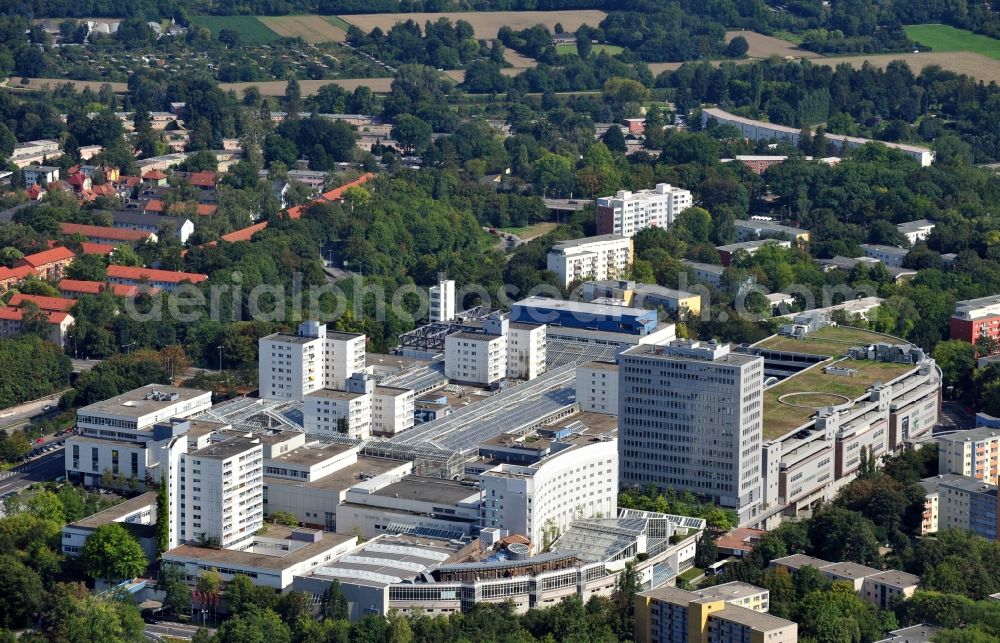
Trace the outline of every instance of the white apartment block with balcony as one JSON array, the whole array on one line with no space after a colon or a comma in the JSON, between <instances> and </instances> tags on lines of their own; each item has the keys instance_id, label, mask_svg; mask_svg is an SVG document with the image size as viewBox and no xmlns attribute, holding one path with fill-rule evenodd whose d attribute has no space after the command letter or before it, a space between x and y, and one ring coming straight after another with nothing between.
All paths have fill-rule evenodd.
<instances>
[{"instance_id":1,"label":"white apartment block with balcony","mask_svg":"<svg viewBox=\"0 0 1000 643\"><path fill-rule=\"evenodd\" d=\"M938 437L939 451L939 474L956 474L985 481L997 485L1000 479L1000 430L987 427L979 427Z\"/></svg>"},{"instance_id":2,"label":"white apartment block with balcony","mask_svg":"<svg viewBox=\"0 0 1000 643\"><path fill-rule=\"evenodd\" d=\"M259 383L260 397L267 399L302 401L304 397L313 391L325 388L343 389L349 376L365 370L365 335L359 334L327 331L326 325L313 321L300 324L298 334L276 333L259 339Z\"/></svg>"},{"instance_id":3,"label":"white apartment block with balcony","mask_svg":"<svg viewBox=\"0 0 1000 643\"><path fill-rule=\"evenodd\" d=\"M618 443L615 437L590 441L582 441L529 466L502 464L481 474L482 506L482 526L499 528L527 536L538 550L549 545L577 519L615 516L618 490Z\"/></svg>"},{"instance_id":4,"label":"white apartment block with balcony","mask_svg":"<svg viewBox=\"0 0 1000 643\"><path fill-rule=\"evenodd\" d=\"M247 437L233 437L186 454L182 458L182 471L181 540L185 542L213 541L223 548L236 547L253 536L263 525L263 449L259 440Z\"/></svg>"},{"instance_id":5,"label":"white apartment block with balcony","mask_svg":"<svg viewBox=\"0 0 1000 643\"><path fill-rule=\"evenodd\" d=\"M507 377L515 379L531 380L546 372L546 345L547 329L544 324L518 323L509 323L507 339Z\"/></svg>"},{"instance_id":6,"label":"white apartment block with balcony","mask_svg":"<svg viewBox=\"0 0 1000 643\"><path fill-rule=\"evenodd\" d=\"M375 386L372 398L372 418L371 431L376 434L383 435L393 435L408 430L414 426L414 415L415 393L412 389L388 386Z\"/></svg>"},{"instance_id":7,"label":"white apartment block with balcony","mask_svg":"<svg viewBox=\"0 0 1000 643\"><path fill-rule=\"evenodd\" d=\"M620 191L614 196L598 198L597 203L597 231L599 235L613 234L630 238L643 229L650 227L668 228L683 210L692 207L693 203L691 192L662 182L650 190L641 190L636 192Z\"/></svg>"},{"instance_id":8,"label":"white apartment block with balcony","mask_svg":"<svg viewBox=\"0 0 1000 643\"><path fill-rule=\"evenodd\" d=\"M633 242L629 237L613 234L604 235L571 240L555 244L547 256L547 269L557 275L559 284L566 288L575 281L589 279L600 280L624 278L633 261Z\"/></svg>"},{"instance_id":9,"label":"white apartment block with balcony","mask_svg":"<svg viewBox=\"0 0 1000 643\"><path fill-rule=\"evenodd\" d=\"M304 427L308 433L327 434L346 434L354 437L365 438L370 437L372 417L372 392L343 391L332 389L321 389L306 396L303 409Z\"/></svg>"}]
</instances>

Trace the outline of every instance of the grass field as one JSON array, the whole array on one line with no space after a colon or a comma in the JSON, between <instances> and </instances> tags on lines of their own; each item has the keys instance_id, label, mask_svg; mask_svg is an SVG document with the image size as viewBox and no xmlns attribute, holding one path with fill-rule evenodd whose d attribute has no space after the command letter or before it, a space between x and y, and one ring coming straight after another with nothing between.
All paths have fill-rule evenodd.
<instances>
[{"instance_id":1,"label":"grass field","mask_svg":"<svg viewBox=\"0 0 1000 643\"><path fill-rule=\"evenodd\" d=\"M472 26L477 38L491 39L496 37L501 27L508 26L515 31L541 24L553 31L556 22L562 24L566 31L575 32L583 23L595 28L606 16L605 12L597 10L576 10L574 11L516 11L482 12L416 13L401 13L341 15L342 19L366 32L378 27L385 32L389 31L396 23L411 20L422 26L428 21L433 22L443 17L453 21L464 20Z\"/></svg>"},{"instance_id":2,"label":"grass field","mask_svg":"<svg viewBox=\"0 0 1000 643\"><path fill-rule=\"evenodd\" d=\"M804 339L797 339L786 336L774 336L755 345L755 347L825 356L838 357L845 355L850 347L868 345L880 342L893 342L890 338L867 330L845 326L822 328L810 334Z\"/></svg>"},{"instance_id":3,"label":"grass field","mask_svg":"<svg viewBox=\"0 0 1000 643\"><path fill-rule=\"evenodd\" d=\"M903 27L909 39L930 47L936 52L950 52L967 51L981 54L994 59L1000 60L1000 40L943 24L923 24Z\"/></svg>"},{"instance_id":4,"label":"grass field","mask_svg":"<svg viewBox=\"0 0 1000 643\"><path fill-rule=\"evenodd\" d=\"M515 235L525 240L529 240L547 233L556 227L557 223L543 222L524 227L512 227L500 228L505 232Z\"/></svg>"},{"instance_id":5,"label":"grass field","mask_svg":"<svg viewBox=\"0 0 1000 643\"><path fill-rule=\"evenodd\" d=\"M280 36L266 26L255 16L195 16L190 19L199 26L207 29L212 32L213 36L217 36L218 32L223 29L232 29L238 32L243 42L255 44L264 44L278 40Z\"/></svg>"},{"instance_id":6,"label":"grass field","mask_svg":"<svg viewBox=\"0 0 1000 643\"><path fill-rule=\"evenodd\" d=\"M351 25L347 22L338 16L333 15L331 16L325 16L325 19L335 26L345 31L345 32L349 29Z\"/></svg>"},{"instance_id":7,"label":"grass field","mask_svg":"<svg viewBox=\"0 0 1000 643\"><path fill-rule=\"evenodd\" d=\"M601 44L592 44L592 51L595 56L603 51L608 53L610 55L615 55L622 52L623 48L615 45ZM561 55L577 53L577 46L574 44L557 44L555 46L557 53Z\"/></svg>"},{"instance_id":8,"label":"grass field","mask_svg":"<svg viewBox=\"0 0 1000 643\"><path fill-rule=\"evenodd\" d=\"M268 28L283 37L300 37L306 42L313 44L327 42L343 42L346 38L346 30L338 27L323 17L316 15L292 15L288 16L276 16L260 17L259 20Z\"/></svg>"},{"instance_id":9,"label":"grass field","mask_svg":"<svg viewBox=\"0 0 1000 643\"><path fill-rule=\"evenodd\" d=\"M764 439L777 439L807 422L816 413L814 409L788 406L780 403L777 399L786 393L799 392L822 392L842 395L852 400L862 395L876 381L887 382L914 368L912 364L903 364L879 362L864 360L845 360L835 364L838 366L857 369L859 374L852 376L826 374L823 368L833 362L823 362L764 391ZM801 401L793 399L795 403Z\"/></svg>"}]
</instances>

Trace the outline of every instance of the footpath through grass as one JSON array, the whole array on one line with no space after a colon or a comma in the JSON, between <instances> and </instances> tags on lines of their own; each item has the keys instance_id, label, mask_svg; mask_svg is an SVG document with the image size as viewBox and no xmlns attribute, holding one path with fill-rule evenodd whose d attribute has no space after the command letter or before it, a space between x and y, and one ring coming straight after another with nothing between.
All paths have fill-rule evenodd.
<instances>
[{"instance_id":1,"label":"footpath through grass","mask_svg":"<svg viewBox=\"0 0 1000 643\"><path fill-rule=\"evenodd\" d=\"M948 52L967 51L977 53L1000 61L1000 40L943 24L923 24L921 25L912 25L904 27L907 37L919 43L930 47L936 52Z\"/></svg>"}]
</instances>

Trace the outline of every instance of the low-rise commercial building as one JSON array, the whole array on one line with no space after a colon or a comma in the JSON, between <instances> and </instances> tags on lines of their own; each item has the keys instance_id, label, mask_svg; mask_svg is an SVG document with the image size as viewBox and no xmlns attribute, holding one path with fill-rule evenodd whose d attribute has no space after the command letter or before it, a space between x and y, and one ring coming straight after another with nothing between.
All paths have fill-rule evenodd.
<instances>
[{"instance_id":1,"label":"low-rise commercial building","mask_svg":"<svg viewBox=\"0 0 1000 643\"><path fill-rule=\"evenodd\" d=\"M749 256L756 254L761 248L775 245L784 248L791 248L791 241L776 239L763 239L761 240L741 242L715 247L719 254L722 266L729 267L737 254L742 252Z\"/></svg>"},{"instance_id":2,"label":"low-rise commercial building","mask_svg":"<svg viewBox=\"0 0 1000 643\"><path fill-rule=\"evenodd\" d=\"M337 508L337 529L343 533L359 533L367 539L385 533L398 533L400 526L441 530L455 534L468 535L478 534L480 519L480 490L475 486L452 480L408 475L396 481L384 476L360 482L347 491L344 502Z\"/></svg>"},{"instance_id":3,"label":"low-rise commercial building","mask_svg":"<svg viewBox=\"0 0 1000 643\"><path fill-rule=\"evenodd\" d=\"M927 239L932 231L936 226L936 224L926 219L919 220L897 224L896 228L901 234L907 238L911 245Z\"/></svg>"},{"instance_id":4,"label":"low-rise commercial building","mask_svg":"<svg viewBox=\"0 0 1000 643\"><path fill-rule=\"evenodd\" d=\"M790 240L798 244L809 243L810 235L809 231L801 228L779 224L772 221L767 221L752 219L750 220L738 220L734 222L738 242L743 242L771 238Z\"/></svg>"},{"instance_id":5,"label":"low-rise commercial building","mask_svg":"<svg viewBox=\"0 0 1000 643\"><path fill-rule=\"evenodd\" d=\"M101 526L112 523L119 523L129 531L139 542L149 561L155 561L157 553L154 527L157 521L156 504L156 493L150 492L132 498L112 507L64 526L62 530L62 554L73 557L81 555L86 540Z\"/></svg>"},{"instance_id":6,"label":"low-rise commercial building","mask_svg":"<svg viewBox=\"0 0 1000 643\"><path fill-rule=\"evenodd\" d=\"M204 572L213 571L219 574L224 582L230 581L238 575L248 576L255 585L281 590L287 589L292 585L294 577L336 559L356 546L357 537L301 528L289 528L278 525L269 525L266 535L254 535L245 546L239 549L220 549L186 545L181 545L164 552L161 564L181 566L189 584L194 586Z\"/></svg>"},{"instance_id":7,"label":"low-rise commercial building","mask_svg":"<svg viewBox=\"0 0 1000 643\"><path fill-rule=\"evenodd\" d=\"M893 246L866 243L860 245L865 253L865 256L878 261L889 267L901 268L909 250Z\"/></svg>"}]
</instances>

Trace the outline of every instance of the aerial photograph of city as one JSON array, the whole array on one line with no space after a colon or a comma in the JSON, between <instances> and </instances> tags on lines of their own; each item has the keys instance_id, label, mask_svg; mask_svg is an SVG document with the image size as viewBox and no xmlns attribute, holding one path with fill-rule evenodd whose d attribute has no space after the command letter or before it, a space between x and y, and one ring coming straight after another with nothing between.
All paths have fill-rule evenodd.
<instances>
[{"instance_id":1,"label":"aerial photograph of city","mask_svg":"<svg viewBox=\"0 0 1000 643\"><path fill-rule=\"evenodd\" d=\"M0 643L1000 643L1000 3L976 0L0 0Z\"/></svg>"}]
</instances>

